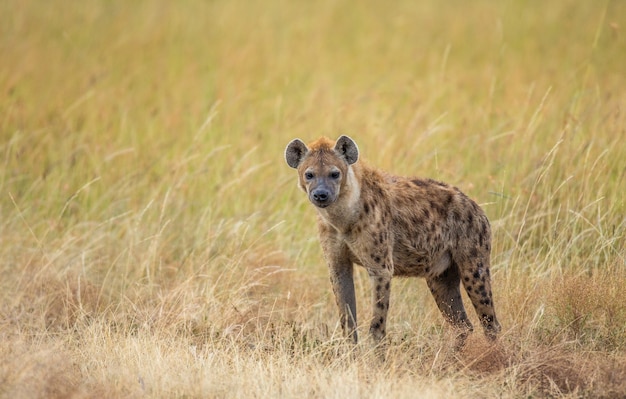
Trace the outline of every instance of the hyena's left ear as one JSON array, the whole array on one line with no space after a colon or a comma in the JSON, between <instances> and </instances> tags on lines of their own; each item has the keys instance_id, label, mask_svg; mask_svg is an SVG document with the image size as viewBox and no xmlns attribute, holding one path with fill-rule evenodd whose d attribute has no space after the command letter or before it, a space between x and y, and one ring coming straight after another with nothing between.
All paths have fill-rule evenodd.
<instances>
[{"instance_id":1,"label":"hyena's left ear","mask_svg":"<svg viewBox=\"0 0 626 399\"><path fill-rule=\"evenodd\" d=\"M293 139L287 146L285 150L285 159L288 165L293 168L297 168L300 164L309 150L305 143L299 139Z\"/></svg>"},{"instance_id":2,"label":"hyena's left ear","mask_svg":"<svg viewBox=\"0 0 626 399\"><path fill-rule=\"evenodd\" d=\"M346 160L348 164L353 164L358 161L359 153L358 147L356 144L350 137L343 135L337 140L335 147L335 151Z\"/></svg>"}]
</instances>

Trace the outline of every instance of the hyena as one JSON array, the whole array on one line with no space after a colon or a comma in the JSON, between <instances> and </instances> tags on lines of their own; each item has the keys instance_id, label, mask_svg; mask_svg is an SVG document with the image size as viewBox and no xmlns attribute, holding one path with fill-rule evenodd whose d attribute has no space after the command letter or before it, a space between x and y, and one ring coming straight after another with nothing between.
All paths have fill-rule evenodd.
<instances>
[{"instance_id":1,"label":"hyena","mask_svg":"<svg viewBox=\"0 0 626 399\"><path fill-rule=\"evenodd\" d=\"M366 268L371 281L373 311L369 331L376 344L385 337L392 276L407 277L424 277L441 313L459 332L459 346L473 329L462 302L460 287L462 283L476 311L487 337L495 339L501 328L495 314L490 281L491 235L489 221L481 208L457 188L431 179L399 177L359 162L359 151L355 142L347 136L342 136L335 142L323 137L307 145L299 139L292 140L285 149L286 164L298 171L298 185L317 209L319 237L339 311L341 325L345 334L357 342L357 319L353 270L353 263Z\"/></svg>"}]
</instances>

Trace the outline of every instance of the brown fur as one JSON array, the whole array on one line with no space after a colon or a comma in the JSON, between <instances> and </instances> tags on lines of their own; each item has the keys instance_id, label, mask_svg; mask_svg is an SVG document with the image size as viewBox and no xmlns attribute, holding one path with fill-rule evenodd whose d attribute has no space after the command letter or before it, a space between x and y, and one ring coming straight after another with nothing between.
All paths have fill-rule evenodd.
<instances>
[{"instance_id":1,"label":"brown fur","mask_svg":"<svg viewBox=\"0 0 626 399\"><path fill-rule=\"evenodd\" d=\"M478 315L487 336L494 339L500 330L493 304L489 270L490 264L491 236L489 221L480 207L457 188L434 180L394 176L358 161L358 148L352 139L343 135L335 143L324 137L307 145L297 139L288 144L285 154L287 163L298 170L300 188L307 193L318 212L319 238L328 267L343 329L356 342L356 309L353 278L353 264L362 265L369 273L373 293L373 313L369 331L377 343L386 335L386 325L392 276L424 277L443 316L460 330L460 344L472 329L461 300L460 287L462 283Z\"/></svg>"}]
</instances>

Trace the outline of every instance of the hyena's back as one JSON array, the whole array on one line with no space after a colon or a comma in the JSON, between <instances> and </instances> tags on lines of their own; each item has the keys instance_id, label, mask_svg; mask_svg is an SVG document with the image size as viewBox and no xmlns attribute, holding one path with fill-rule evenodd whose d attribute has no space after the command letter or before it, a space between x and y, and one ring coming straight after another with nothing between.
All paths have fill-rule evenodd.
<instances>
[{"instance_id":1,"label":"hyena's back","mask_svg":"<svg viewBox=\"0 0 626 399\"><path fill-rule=\"evenodd\" d=\"M377 173L379 178L367 180L376 182L369 187L362 187L364 197L372 198L362 206L370 213L375 213L377 207L389 207L387 215L391 221L391 229L393 236L393 243L394 276L428 277L440 274L453 260L462 263L469 258L483 258L483 263L489 260L491 234L488 220L482 209L472 200L455 187L432 179L413 179ZM368 190L372 190L372 195L366 195ZM385 229L379 228L377 233Z\"/></svg>"}]
</instances>

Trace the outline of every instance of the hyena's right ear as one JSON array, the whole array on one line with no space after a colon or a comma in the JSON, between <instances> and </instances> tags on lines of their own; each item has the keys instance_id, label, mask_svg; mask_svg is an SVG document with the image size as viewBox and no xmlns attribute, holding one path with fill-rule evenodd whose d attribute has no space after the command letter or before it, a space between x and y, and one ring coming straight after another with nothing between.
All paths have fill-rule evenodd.
<instances>
[{"instance_id":1,"label":"hyena's right ear","mask_svg":"<svg viewBox=\"0 0 626 399\"><path fill-rule=\"evenodd\" d=\"M293 139L287 146L285 152L285 158L288 165L293 168L297 168L300 164L309 150L305 143L298 139Z\"/></svg>"}]
</instances>

